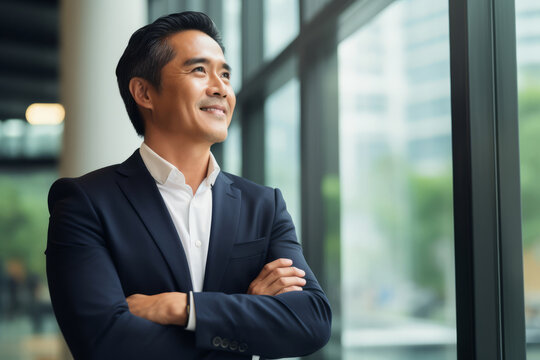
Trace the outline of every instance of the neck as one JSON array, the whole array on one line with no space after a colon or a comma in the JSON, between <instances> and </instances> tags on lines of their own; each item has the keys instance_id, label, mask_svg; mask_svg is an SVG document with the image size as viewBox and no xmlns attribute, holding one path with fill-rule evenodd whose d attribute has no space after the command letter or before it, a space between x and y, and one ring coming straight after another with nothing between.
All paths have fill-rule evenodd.
<instances>
[{"instance_id":1,"label":"neck","mask_svg":"<svg viewBox=\"0 0 540 360\"><path fill-rule=\"evenodd\" d=\"M206 178L210 159L210 144L194 144L187 139L183 138L176 138L155 136L150 134L145 134L144 141L150 148L160 156L175 166L185 176L186 182L195 193L202 181Z\"/></svg>"}]
</instances>

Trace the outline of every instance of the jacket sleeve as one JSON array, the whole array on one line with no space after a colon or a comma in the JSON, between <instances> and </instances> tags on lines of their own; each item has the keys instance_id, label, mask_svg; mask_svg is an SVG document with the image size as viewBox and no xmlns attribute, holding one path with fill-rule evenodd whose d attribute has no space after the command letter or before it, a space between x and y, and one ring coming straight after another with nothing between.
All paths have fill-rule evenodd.
<instances>
[{"instance_id":1,"label":"jacket sleeve","mask_svg":"<svg viewBox=\"0 0 540 360\"><path fill-rule=\"evenodd\" d=\"M221 345L229 351L260 355L264 358L296 357L312 353L326 344L330 336L331 320L331 310L327 299L303 256L301 246L297 241L294 226L280 191L275 189L275 211L268 254L267 263L279 258L289 258L293 260L293 265L305 271L306 284L301 291L288 292L276 296L212 293L193 293L197 317L196 340L198 348L216 349ZM239 346L230 346L233 342Z\"/></svg>"},{"instance_id":2,"label":"jacket sleeve","mask_svg":"<svg viewBox=\"0 0 540 360\"><path fill-rule=\"evenodd\" d=\"M125 296L114 265L107 248L100 220L85 192L74 179L61 179L53 185L49 194L49 204L50 218L46 254L47 274L52 303L60 328L75 359L170 359L186 359L195 358L194 334L177 326L163 326L133 315L129 311Z\"/></svg>"}]
</instances>

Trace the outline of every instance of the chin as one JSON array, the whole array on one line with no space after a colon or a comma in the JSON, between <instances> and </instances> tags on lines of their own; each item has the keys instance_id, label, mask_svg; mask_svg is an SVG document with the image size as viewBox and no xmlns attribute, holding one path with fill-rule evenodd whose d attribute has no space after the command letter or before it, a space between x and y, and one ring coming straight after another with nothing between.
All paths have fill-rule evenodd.
<instances>
[{"instance_id":1,"label":"chin","mask_svg":"<svg viewBox=\"0 0 540 360\"><path fill-rule=\"evenodd\" d=\"M226 140L228 133L227 129L223 130L225 131L220 131L213 133L210 137L212 143L220 143Z\"/></svg>"}]
</instances>

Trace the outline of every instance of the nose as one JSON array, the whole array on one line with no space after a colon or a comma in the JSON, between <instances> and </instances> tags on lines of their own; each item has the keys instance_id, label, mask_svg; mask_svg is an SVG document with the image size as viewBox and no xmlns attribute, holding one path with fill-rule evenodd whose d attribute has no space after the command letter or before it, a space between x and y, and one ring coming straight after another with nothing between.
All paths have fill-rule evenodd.
<instances>
[{"instance_id":1,"label":"nose","mask_svg":"<svg viewBox=\"0 0 540 360\"><path fill-rule=\"evenodd\" d=\"M218 74L214 74L210 77L209 81L209 85L207 89L207 95L209 96L220 97L226 98L228 93L228 88L227 86Z\"/></svg>"}]
</instances>

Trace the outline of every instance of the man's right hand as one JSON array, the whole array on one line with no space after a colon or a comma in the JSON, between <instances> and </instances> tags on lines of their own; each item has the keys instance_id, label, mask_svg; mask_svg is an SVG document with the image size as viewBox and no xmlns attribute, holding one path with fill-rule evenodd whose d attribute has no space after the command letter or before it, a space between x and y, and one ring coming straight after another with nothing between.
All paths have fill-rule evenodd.
<instances>
[{"instance_id":1,"label":"man's right hand","mask_svg":"<svg viewBox=\"0 0 540 360\"><path fill-rule=\"evenodd\" d=\"M248 294L259 295L276 295L291 291L301 291L306 282L303 278L306 273L302 270L292 266L293 262L289 259L280 258L265 265L257 277L253 280L248 289Z\"/></svg>"}]
</instances>

